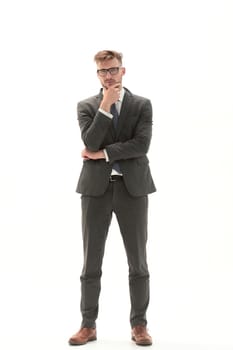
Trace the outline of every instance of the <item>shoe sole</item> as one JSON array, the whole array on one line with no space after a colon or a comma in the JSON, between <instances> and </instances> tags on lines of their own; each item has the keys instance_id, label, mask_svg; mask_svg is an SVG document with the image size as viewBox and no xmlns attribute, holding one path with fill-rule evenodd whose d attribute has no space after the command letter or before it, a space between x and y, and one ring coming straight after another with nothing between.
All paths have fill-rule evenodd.
<instances>
[{"instance_id":1,"label":"shoe sole","mask_svg":"<svg viewBox=\"0 0 233 350\"><path fill-rule=\"evenodd\" d=\"M98 339L96 337L92 337L94 338L90 338L87 342L79 343L77 343L73 342L75 343L69 342L69 345L74 346L79 346L87 344L87 343L92 341L96 341Z\"/></svg>"}]
</instances>

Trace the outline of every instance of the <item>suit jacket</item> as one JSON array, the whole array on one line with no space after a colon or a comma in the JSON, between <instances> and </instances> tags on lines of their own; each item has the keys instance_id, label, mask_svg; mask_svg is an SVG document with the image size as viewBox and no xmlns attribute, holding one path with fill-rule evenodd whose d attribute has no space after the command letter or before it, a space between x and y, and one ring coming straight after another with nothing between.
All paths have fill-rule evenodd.
<instances>
[{"instance_id":1,"label":"suit jacket","mask_svg":"<svg viewBox=\"0 0 233 350\"><path fill-rule=\"evenodd\" d=\"M95 196L100 196L104 194L109 184L109 178L111 174L113 161L118 161L127 190L133 196L143 196L156 191L149 167L149 161L146 155L148 151L152 134L152 108L150 100L133 94L124 87L125 91L117 126L115 130L112 120L98 110L103 95L101 90L99 94L86 99L78 103L78 118L82 140L89 151L97 151L105 148L109 158L109 163L105 159L97 160L84 160L76 191L84 195Z\"/></svg>"}]
</instances>

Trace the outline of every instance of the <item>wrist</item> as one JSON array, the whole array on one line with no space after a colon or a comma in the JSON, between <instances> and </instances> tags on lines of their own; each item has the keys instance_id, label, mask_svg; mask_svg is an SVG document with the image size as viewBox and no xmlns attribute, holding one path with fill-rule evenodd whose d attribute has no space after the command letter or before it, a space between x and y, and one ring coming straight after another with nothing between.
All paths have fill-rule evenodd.
<instances>
[{"instance_id":1,"label":"wrist","mask_svg":"<svg viewBox=\"0 0 233 350\"><path fill-rule=\"evenodd\" d=\"M106 158L105 155L104 151L102 150L101 149L98 153L98 159L105 159Z\"/></svg>"},{"instance_id":2,"label":"wrist","mask_svg":"<svg viewBox=\"0 0 233 350\"><path fill-rule=\"evenodd\" d=\"M107 103L102 101L102 102L99 107L100 108L104 110L106 112L110 113L111 105L112 104Z\"/></svg>"}]
</instances>

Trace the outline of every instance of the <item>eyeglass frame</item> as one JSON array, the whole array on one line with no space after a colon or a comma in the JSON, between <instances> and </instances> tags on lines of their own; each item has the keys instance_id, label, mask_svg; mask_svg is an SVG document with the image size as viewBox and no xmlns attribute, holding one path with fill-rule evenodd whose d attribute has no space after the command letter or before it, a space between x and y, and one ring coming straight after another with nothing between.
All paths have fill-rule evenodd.
<instances>
[{"instance_id":1,"label":"eyeglass frame","mask_svg":"<svg viewBox=\"0 0 233 350\"><path fill-rule=\"evenodd\" d=\"M99 69L97 70L97 74L102 77L106 76L109 71L110 75L117 75L119 73L119 69L123 67L121 66L117 67L112 67L108 69ZM111 70L115 70L115 69L117 70L116 73L111 73ZM99 73L102 72L101 74Z\"/></svg>"}]
</instances>

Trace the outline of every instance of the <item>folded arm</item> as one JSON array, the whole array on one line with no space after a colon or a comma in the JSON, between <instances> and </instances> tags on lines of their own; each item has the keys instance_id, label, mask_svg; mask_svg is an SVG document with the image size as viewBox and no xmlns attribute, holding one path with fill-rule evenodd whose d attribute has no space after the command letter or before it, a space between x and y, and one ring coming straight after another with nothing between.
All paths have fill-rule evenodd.
<instances>
[{"instance_id":1,"label":"folded arm","mask_svg":"<svg viewBox=\"0 0 233 350\"><path fill-rule=\"evenodd\" d=\"M85 111L80 104L78 106L78 118L79 124L81 131L81 136L84 143L87 149L92 152L96 152L100 150L100 147L103 142L108 131L111 125L111 118L102 113L98 110L93 119L91 111Z\"/></svg>"},{"instance_id":2,"label":"folded arm","mask_svg":"<svg viewBox=\"0 0 233 350\"><path fill-rule=\"evenodd\" d=\"M147 99L142 108L141 114L140 116L134 132L134 136L130 139L124 142L117 142L110 145L106 146L106 149L110 163L120 160L128 159L133 158L137 158L143 156L148 152L152 135L152 109L151 102Z\"/></svg>"},{"instance_id":3,"label":"folded arm","mask_svg":"<svg viewBox=\"0 0 233 350\"><path fill-rule=\"evenodd\" d=\"M100 159L104 159L107 152L108 160L111 163L118 160L134 158L144 156L148 151L150 144L152 133L152 108L150 100L146 100L141 108L141 113L135 128L133 137L126 141L113 143L105 147L105 152L100 148L111 125L111 118L98 111L94 117L94 119L90 117L90 113L84 112L81 111L81 105L79 111L79 122L81 130L82 138L86 147L82 152L82 157L85 159L91 159L95 160Z\"/></svg>"}]
</instances>

